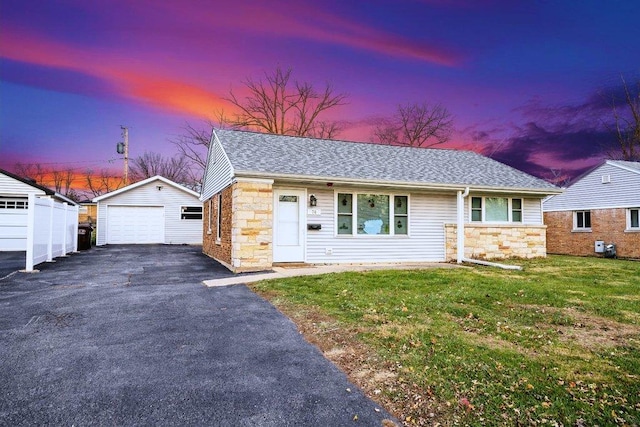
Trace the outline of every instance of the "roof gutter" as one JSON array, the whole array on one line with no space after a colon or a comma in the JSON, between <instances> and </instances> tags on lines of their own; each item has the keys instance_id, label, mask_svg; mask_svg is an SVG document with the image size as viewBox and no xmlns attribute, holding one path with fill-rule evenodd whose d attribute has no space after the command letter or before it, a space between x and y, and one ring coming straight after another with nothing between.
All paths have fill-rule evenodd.
<instances>
[{"instance_id":1,"label":"roof gutter","mask_svg":"<svg viewBox=\"0 0 640 427\"><path fill-rule=\"evenodd\" d=\"M460 184L448 184L421 182L391 181L381 180L361 180L346 178L300 175L250 171L235 170L235 177L258 178L268 178L276 180L290 181L303 184L315 184L322 182L337 184L360 186L369 186L393 188L403 188L421 190L452 191L456 191L460 189ZM540 196L546 196L552 194L561 194L564 190L557 188L530 188L508 187L480 186L474 185L474 191L481 191L487 193L513 193Z\"/></svg>"}]
</instances>

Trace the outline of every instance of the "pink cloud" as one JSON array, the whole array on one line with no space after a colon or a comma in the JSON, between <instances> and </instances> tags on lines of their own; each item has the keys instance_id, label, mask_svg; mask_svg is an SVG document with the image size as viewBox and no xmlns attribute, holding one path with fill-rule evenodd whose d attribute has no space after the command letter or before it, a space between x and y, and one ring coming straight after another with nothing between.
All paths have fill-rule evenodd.
<instances>
[{"instance_id":1,"label":"pink cloud","mask_svg":"<svg viewBox=\"0 0 640 427\"><path fill-rule=\"evenodd\" d=\"M0 55L5 58L40 66L60 68L82 73L105 80L117 88L119 96L133 98L166 109L210 118L212 112L223 107L225 103L219 96L204 88L143 69L135 70L128 57L106 52L96 53L51 41L17 30L4 27ZM153 63L149 67L153 67L157 64Z\"/></svg>"},{"instance_id":2,"label":"pink cloud","mask_svg":"<svg viewBox=\"0 0 640 427\"><path fill-rule=\"evenodd\" d=\"M218 5L215 9L211 8L185 7L182 2L167 2L153 7L163 7L168 14L190 22L197 26L207 25L212 27L212 31L221 27L232 30L238 34L252 34L270 37L287 37L339 45L393 57L422 61L444 66L454 66L462 60L462 56L451 48L437 44L417 41L326 12L309 4L301 4L297 2L279 1L266 4L259 2L248 4L238 3ZM221 44L228 43L227 39L216 40Z\"/></svg>"}]
</instances>

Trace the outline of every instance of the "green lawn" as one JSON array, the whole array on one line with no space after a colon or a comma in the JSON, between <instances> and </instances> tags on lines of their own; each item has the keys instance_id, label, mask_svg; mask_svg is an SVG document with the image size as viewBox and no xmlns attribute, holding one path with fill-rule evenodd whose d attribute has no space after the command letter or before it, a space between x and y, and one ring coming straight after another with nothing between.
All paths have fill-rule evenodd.
<instances>
[{"instance_id":1,"label":"green lawn","mask_svg":"<svg viewBox=\"0 0 640 427\"><path fill-rule=\"evenodd\" d=\"M455 269L434 269L414 271L379 271L311 276L260 282L253 287L300 324L309 339L330 355L344 355L336 360L361 387L408 425L585 425L640 425L640 263L620 260L551 256L547 259L515 262L524 267L523 272L477 266Z\"/></svg>"}]
</instances>

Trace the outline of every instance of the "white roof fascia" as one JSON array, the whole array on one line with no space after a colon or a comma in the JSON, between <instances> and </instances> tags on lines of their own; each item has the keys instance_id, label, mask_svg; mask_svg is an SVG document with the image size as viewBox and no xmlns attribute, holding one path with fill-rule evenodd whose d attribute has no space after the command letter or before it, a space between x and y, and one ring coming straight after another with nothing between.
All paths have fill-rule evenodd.
<instances>
[{"instance_id":1,"label":"white roof fascia","mask_svg":"<svg viewBox=\"0 0 640 427\"><path fill-rule=\"evenodd\" d=\"M627 166L620 164L617 161L613 160L608 160L607 159L606 164L620 168L624 170L638 174L640 174L640 171L636 169L627 167Z\"/></svg>"},{"instance_id":2,"label":"white roof fascia","mask_svg":"<svg viewBox=\"0 0 640 427\"><path fill-rule=\"evenodd\" d=\"M396 181L390 181L370 180L364 181L344 178L281 174L269 173L259 173L246 171L236 171L236 177L272 179L278 179L303 183L330 182L334 184L403 188L410 188L422 190L444 190L457 191L469 187L473 188L474 192L527 194L539 196L544 196L552 194L560 194L565 191L562 189L539 189L523 188L480 186L471 184L436 184Z\"/></svg>"},{"instance_id":3,"label":"white roof fascia","mask_svg":"<svg viewBox=\"0 0 640 427\"><path fill-rule=\"evenodd\" d=\"M159 175L154 176L127 186L111 192L98 196L92 199L93 202L98 202L111 197L142 186L152 182L158 180L177 189L181 190L190 194L197 198L200 196L198 193L183 186Z\"/></svg>"},{"instance_id":4,"label":"white roof fascia","mask_svg":"<svg viewBox=\"0 0 640 427\"><path fill-rule=\"evenodd\" d=\"M607 206L603 207L602 206L578 208L569 208L555 209L551 209L545 210L543 204L543 212L555 212L578 211L600 210L617 209L623 209L636 208L640 208L639 205L628 204L630 205Z\"/></svg>"}]
</instances>

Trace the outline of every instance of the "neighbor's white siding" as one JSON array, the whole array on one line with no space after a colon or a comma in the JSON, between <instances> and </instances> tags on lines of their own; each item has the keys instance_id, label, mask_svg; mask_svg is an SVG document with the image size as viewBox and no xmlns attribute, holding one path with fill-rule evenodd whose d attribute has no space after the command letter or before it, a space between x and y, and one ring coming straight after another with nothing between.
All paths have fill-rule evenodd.
<instances>
[{"instance_id":1,"label":"neighbor's white siding","mask_svg":"<svg viewBox=\"0 0 640 427\"><path fill-rule=\"evenodd\" d=\"M208 158L207 167L205 172L204 183L201 196L201 200L207 200L231 184L234 175L233 168L217 137L213 137L208 154Z\"/></svg>"},{"instance_id":2,"label":"neighbor's white siding","mask_svg":"<svg viewBox=\"0 0 640 427\"><path fill-rule=\"evenodd\" d=\"M0 209L0 251L22 251L26 250L27 238L27 209ZM14 199L19 198L26 200L28 194L45 195L44 191L22 182L0 172L0 196L2 196Z\"/></svg>"},{"instance_id":3,"label":"neighbor's white siding","mask_svg":"<svg viewBox=\"0 0 640 427\"><path fill-rule=\"evenodd\" d=\"M566 189L565 193L551 197L543 204L544 212L559 211L636 207L640 206L640 174L614 165L609 163L605 163L588 174ZM610 182L602 183L602 176L610 177Z\"/></svg>"},{"instance_id":4,"label":"neighbor's white siding","mask_svg":"<svg viewBox=\"0 0 640 427\"><path fill-rule=\"evenodd\" d=\"M357 235L349 236L335 236L335 221L334 190L309 188L307 192L316 196L318 200L316 209L321 209L321 216L307 214L307 223L318 223L322 225L322 229L318 231L307 230L307 254L306 261L310 263L352 263L385 262L424 262L445 260L445 241L444 224L456 221L456 195L440 195L413 193L398 191L393 193L399 195L409 194L409 236L367 236ZM352 192L353 190L344 189L337 192ZM369 190L373 193L384 192L377 190ZM328 248L332 254L327 254Z\"/></svg>"},{"instance_id":5,"label":"neighbor's white siding","mask_svg":"<svg viewBox=\"0 0 640 427\"><path fill-rule=\"evenodd\" d=\"M32 186L15 179L0 172L0 196L19 196L26 197L28 194L45 195L45 192Z\"/></svg>"},{"instance_id":6,"label":"neighbor's white siding","mask_svg":"<svg viewBox=\"0 0 640 427\"><path fill-rule=\"evenodd\" d=\"M195 196L158 180L143 185L102 200L98 200L97 241L97 245L104 245L107 241L106 231L107 227L106 221L107 217L106 211L108 205L131 206L164 206L165 216L165 244L202 244L202 220L181 220L181 206L202 206L202 202ZM158 184L162 186L162 191L157 189Z\"/></svg>"}]
</instances>

